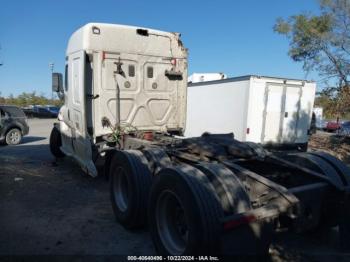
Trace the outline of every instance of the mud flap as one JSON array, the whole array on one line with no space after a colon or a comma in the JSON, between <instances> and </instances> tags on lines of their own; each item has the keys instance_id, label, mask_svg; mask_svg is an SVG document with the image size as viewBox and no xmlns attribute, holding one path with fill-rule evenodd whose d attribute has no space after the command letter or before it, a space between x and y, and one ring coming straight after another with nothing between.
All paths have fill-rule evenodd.
<instances>
[{"instance_id":1,"label":"mud flap","mask_svg":"<svg viewBox=\"0 0 350 262\"><path fill-rule=\"evenodd\" d=\"M270 244L274 235L275 229L274 223L271 221L259 221L243 225L232 230L226 232L222 235L221 242L221 248L220 253L230 256L252 255L256 256L263 256L268 254Z\"/></svg>"},{"instance_id":2,"label":"mud flap","mask_svg":"<svg viewBox=\"0 0 350 262\"><path fill-rule=\"evenodd\" d=\"M350 243L349 239L350 233L350 192L347 192L346 196L344 198L343 207L341 210L341 214L339 224L339 240L342 251L346 252L350 252Z\"/></svg>"}]
</instances>

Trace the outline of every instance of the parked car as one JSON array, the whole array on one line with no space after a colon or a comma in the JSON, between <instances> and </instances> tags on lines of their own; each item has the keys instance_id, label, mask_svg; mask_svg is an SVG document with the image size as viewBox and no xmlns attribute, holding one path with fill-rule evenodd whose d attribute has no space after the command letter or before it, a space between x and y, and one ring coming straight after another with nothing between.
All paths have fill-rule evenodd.
<instances>
[{"instance_id":1,"label":"parked car","mask_svg":"<svg viewBox=\"0 0 350 262\"><path fill-rule=\"evenodd\" d=\"M32 113L32 114L34 117L43 118L55 118L58 116L59 108L55 106L47 105L45 106L33 106Z\"/></svg>"},{"instance_id":2,"label":"parked car","mask_svg":"<svg viewBox=\"0 0 350 262\"><path fill-rule=\"evenodd\" d=\"M31 118L34 117L34 113L33 108L35 106L30 105L30 106L21 107L21 108L27 117L27 118Z\"/></svg>"},{"instance_id":3,"label":"parked car","mask_svg":"<svg viewBox=\"0 0 350 262\"><path fill-rule=\"evenodd\" d=\"M343 123L338 131L338 134L342 136L350 136L350 121L347 121Z\"/></svg>"},{"instance_id":4,"label":"parked car","mask_svg":"<svg viewBox=\"0 0 350 262\"><path fill-rule=\"evenodd\" d=\"M327 127L328 121L323 120L321 124L321 128L323 131L327 131L326 130Z\"/></svg>"},{"instance_id":5,"label":"parked car","mask_svg":"<svg viewBox=\"0 0 350 262\"><path fill-rule=\"evenodd\" d=\"M51 113L52 117L57 117L59 112L59 107L55 106L48 105L46 106L45 106L47 110Z\"/></svg>"},{"instance_id":6,"label":"parked car","mask_svg":"<svg viewBox=\"0 0 350 262\"><path fill-rule=\"evenodd\" d=\"M5 143L9 145L18 145L21 141L23 136L29 134L29 127L27 123L27 119L23 111L19 108L15 106L4 105L0 105L0 141Z\"/></svg>"},{"instance_id":7,"label":"parked car","mask_svg":"<svg viewBox=\"0 0 350 262\"><path fill-rule=\"evenodd\" d=\"M334 132L340 129L341 127L341 123L336 121L328 121L325 130L326 128L326 131L330 132Z\"/></svg>"}]
</instances>

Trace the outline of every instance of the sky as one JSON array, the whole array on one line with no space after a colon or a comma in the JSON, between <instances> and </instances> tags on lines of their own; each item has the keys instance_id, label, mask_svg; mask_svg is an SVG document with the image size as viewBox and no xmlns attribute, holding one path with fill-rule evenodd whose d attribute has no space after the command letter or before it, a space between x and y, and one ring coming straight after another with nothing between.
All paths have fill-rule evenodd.
<instances>
[{"instance_id":1,"label":"sky","mask_svg":"<svg viewBox=\"0 0 350 262\"><path fill-rule=\"evenodd\" d=\"M235 0L200 1L192 0L162 1L150 0L146 1L110 0L91 1L87 0L33 0L29 1L21 0L0 0L0 65L0 91L3 96L35 91L39 94L51 95L51 72L48 64L54 62L54 72L64 72L65 51L69 37L76 30L88 22L98 22L131 25L181 33L184 45L189 49L189 73L222 72L232 77L250 74L258 75L277 76L318 81L319 77L315 73L306 75L302 68L302 64L293 62L288 56L288 40L284 37L273 32L273 25L278 17L286 17L303 12L314 13L319 13L317 0Z\"/></svg>"}]
</instances>

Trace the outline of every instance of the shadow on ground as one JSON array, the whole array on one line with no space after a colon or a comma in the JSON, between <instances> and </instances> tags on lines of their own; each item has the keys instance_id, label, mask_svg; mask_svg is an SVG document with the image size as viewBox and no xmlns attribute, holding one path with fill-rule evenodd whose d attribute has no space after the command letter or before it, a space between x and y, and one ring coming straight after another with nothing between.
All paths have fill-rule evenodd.
<instances>
[{"instance_id":1,"label":"shadow on ground","mask_svg":"<svg viewBox=\"0 0 350 262\"><path fill-rule=\"evenodd\" d=\"M30 136L26 136L24 137L23 137L21 142L18 146L29 143L45 140L46 138L46 137ZM8 146L3 140L0 144L0 146Z\"/></svg>"},{"instance_id":2,"label":"shadow on ground","mask_svg":"<svg viewBox=\"0 0 350 262\"><path fill-rule=\"evenodd\" d=\"M30 136L26 136L24 137L23 138L21 144L31 143L34 142L44 140L46 139L46 137Z\"/></svg>"},{"instance_id":3,"label":"shadow on ground","mask_svg":"<svg viewBox=\"0 0 350 262\"><path fill-rule=\"evenodd\" d=\"M108 184L103 177L94 179L85 175L74 161L67 158L56 163L51 155L47 144L41 145L33 145L26 144L0 148L0 214L7 214L0 216L0 255L26 255L30 254L43 255L85 255L154 254L152 243L147 231L131 232L127 231L115 222L109 199Z\"/></svg>"}]
</instances>

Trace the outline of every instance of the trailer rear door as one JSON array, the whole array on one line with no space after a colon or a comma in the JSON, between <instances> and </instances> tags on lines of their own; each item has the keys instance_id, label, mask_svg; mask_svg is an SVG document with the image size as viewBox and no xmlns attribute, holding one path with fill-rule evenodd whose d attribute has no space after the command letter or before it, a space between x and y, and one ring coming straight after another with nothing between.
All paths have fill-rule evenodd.
<instances>
[{"instance_id":1,"label":"trailer rear door","mask_svg":"<svg viewBox=\"0 0 350 262\"><path fill-rule=\"evenodd\" d=\"M278 142L281 135L281 122L283 111L283 86L281 85L268 84L266 88L265 106L265 110L264 115L265 116L263 129L262 134L263 134L262 141L265 142Z\"/></svg>"},{"instance_id":2,"label":"trailer rear door","mask_svg":"<svg viewBox=\"0 0 350 262\"><path fill-rule=\"evenodd\" d=\"M262 142L267 143L294 143L296 139L299 116L301 92L301 86L297 85L290 85L274 83L267 83L266 88L264 120L262 135Z\"/></svg>"},{"instance_id":3,"label":"trailer rear door","mask_svg":"<svg viewBox=\"0 0 350 262\"><path fill-rule=\"evenodd\" d=\"M284 111L283 125L282 134L282 142L290 143L294 143L296 139L297 133L298 124L299 116L300 104L301 90L301 86L284 86L285 90L286 96L285 94Z\"/></svg>"}]
</instances>

